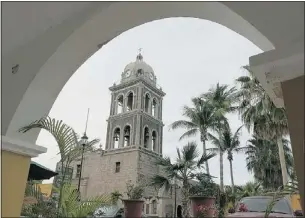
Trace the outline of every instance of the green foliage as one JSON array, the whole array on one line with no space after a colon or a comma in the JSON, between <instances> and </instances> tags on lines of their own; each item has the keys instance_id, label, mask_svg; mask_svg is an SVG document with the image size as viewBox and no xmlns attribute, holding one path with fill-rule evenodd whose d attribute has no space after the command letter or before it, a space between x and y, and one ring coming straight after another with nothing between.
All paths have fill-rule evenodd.
<instances>
[{"instance_id":1,"label":"green foliage","mask_svg":"<svg viewBox=\"0 0 305 218\"><path fill-rule=\"evenodd\" d=\"M29 181L26 186L24 199L25 199L22 207L21 214L22 216L33 217L40 217L38 216L47 217L56 217L56 202L52 199L44 199L43 195L38 185L35 182ZM30 203L28 200L26 199L30 199Z\"/></svg>"},{"instance_id":2,"label":"green foliage","mask_svg":"<svg viewBox=\"0 0 305 218\"><path fill-rule=\"evenodd\" d=\"M62 190L62 201L59 212L59 217L86 217L89 215L93 214L93 213L96 209L97 208L104 205L110 205L111 203L111 197L106 195L97 196L95 197L89 198L83 201L79 201L79 195L77 191L73 185L69 184L64 184Z\"/></svg>"},{"instance_id":3,"label":"green foliage","mask_svg":"<svg viewBox=\"0 0 305 218\"><path fill-rule=\"evenodd\" d=\"M175 129L182 128L187 131L181 136L179 140L190 137L195 136L199 134L200 135L200 139L202 143L203 149L203 154L207 154L206 147L206 142L208 133L212 130L216 130L219 127L220 119L222 123L225 118L216 113L215 107L202 99L203 98L192 98L192 107L186 106L183 107L183 114L188 120L178 120L171 124L170 128ZM204 163L207 174L210 174L208 165L208 161Z\"/></svg>"},{"instance_id":4,"label":"green foliage","mask_svg":"<svg viewBox=\"0 0 305 218\"><path fill-rule=\"evenodd\" d=\"M86 217L91 214L99 207L103 205L111 205L111 198L108 196L99 196L88 199L84 201L79 201L79 196L74 186L70 184L64 184L63 188L58 191L62 190L61 197L62 195L61 205L57 206L57 200L53 198L48 199L44 199L40 190L37 185L29 184L26 189L25 196L28 197L34 197L36 200L36 202L29 204L24 204L23 206L21 215L29 217L56 217L60 218L69 217Z\"/></svg>"},{"instance_id":5,"label":"green foliage","mask_svg":"<svg viewBox=\"0 0 305 218\"><path fill-rule=\"evenodd\" d=\"M144 189L142 186L138 186L134 185L131 181L129 181L126 183L126 187L127 191L126 192L128 199L137 200L142 198L143 197Z\"/></svg>"},{"instance_id":6,"label":"green foliage","mask_svg":"<svg viewBox=\"0 0 305 218\"><path fill-rule=\"evenodd\" d=\"M247 168L249 171L254 173L254 178L266 189L276 190L280 186L283 184L282 180L282 176L278 147L276 142L259 138L254 135L252 139L248 140L248 144L245 152L246 156ZM288 145L289 142L283 138L283 145L285 154L286 164L288 172L293 172L293 158L291 150Z\"/></svg>"},{"instance_id":7,"label":"green foliage","mask_svg":"<svg viewBox=\"0 0 305 218\"><path fill-rule=\"evenodd\" d=\"M197 181L198 179L198 183L196 182L195 184L191 184L190 193L191 195L196 196L197 196L216 197L217 195L218 187L213 180L211 176L206 174L200 173L199 172L196 176Z\"/></svg>"},{"instance_id":8,"label":"green foliage","mask_svg":"<svg viewBox=\"0 0 305 218\"><path fill-rule=\"evenodd\" d=\"M70 181L66 181L66 178L71 162L74 161L81 156L81 154L83 151L83 145L75 131L69 126L63 123L63 121L50 118L50 117L46 116L27 125L19 129L19 132L25 133L34 129L41 129L45 130L51 134L54 138L56 142L59 149L61 167L62 171L62 176L61 181L59 185L60 189L58 192L59 193L58 208L58 213L64 209L60 207L65 206L65 202L63 202L63 196L64 192L63 188L69 185ZM88 142L84 147L84 152L91 151L94 145L100 141L98 139L94 139Z\"/></svg>"},{"instance_id":9,"label":"green foliage","mask_svg":"<svg viewBox=\"0 0 305 218\"><path fill-rule=\"evenodd\" d=\"M248 76L243 76L238 78L237 81L240 84L240 88L238 92L238 97L240 101L239 110L240 115L241 119L249 131L253 131L254 135L263 139L272 141L276 141L279 149L279 159L282 167L281 171L283 180L282 179L282 184L287 182L287 174L285 156L283 152L282 138L288 134L289 134L288 127L288 122L286 112L284 108L277 108L272 101L250 69L249 66L244 67L248 72Z\"/></svg>"},{"instance_id":10,"label":"green foliage","mask_svg":"<svg viewBox=\"0 0 305 218\"><path fill-rule=\"evenodd\" d=\"M182 199L182 213L184 217L188 217L189 212L188 207L190 192L192 186L191 182L197 178L197 170L202 168L204 163L215 156L215 154L207 154L200 155L195 142L190 142L181 149L177 149L177 157L176 162L172 163L169 157L160 158L156 161L156 165L159 165L163 172L163 174L156 175L151 178L150 185L162 190L163 190L167 193L171 188L173 186L178 184L183 186L181 187Z\"/></svg>"},{"instance_id":11,"label":"green foliage","mask_svg":"<svg viewBox=\"0 0 305 218\"><path fill-rule=\"evenodd\" d=\"M111 200L112 204L117 204L118 200L122 197L122 195L119 191L115 191L111 193Z\"/></svg>"}]
</instances>

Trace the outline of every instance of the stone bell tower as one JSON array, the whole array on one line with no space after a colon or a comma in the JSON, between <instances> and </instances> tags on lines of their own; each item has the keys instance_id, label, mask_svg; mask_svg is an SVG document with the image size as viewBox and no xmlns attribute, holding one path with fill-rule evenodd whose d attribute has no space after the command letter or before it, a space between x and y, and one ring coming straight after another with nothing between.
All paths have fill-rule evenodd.
<instances>
[{"instance_id":1,"label":"stone bell tower","mask_svg":"<svg viewBox=\"0 0 305 218\"><path fill-rule=\"evenodd\" d=\"M162 89L157 87L156 77L152 68L143 61L143 56L138 54L135 61L126 66L121 76L121 84L115 84L109 89L112 93L110 116L108 120L108 127L106 145L106 150L134 148L139 148L151 151L155 154L162 155L162 134L163 130L162 115L162 101L165 94Z\"/></svg>"},{"instance_id":2,"label":"stone bell tower","mask_svg":"<svg viewBox=\"0 0 305 218\"><path fill-rule=\"evenodd\" d=\"M121 75L121 80L119 84L114 84L109 88L111 92L111 102L110 115L107 121L108 122L105 149L100 160L100 163L91 179L95 181L95 187L89 195L94 195L97 191L100 193L110 193L114 191L118 191L124 195L126 192L126 183L130 181L135 184L141 184L145 185L144 197L148 201L145 207L149 212L155 214L156 208L154 205L154 211L149 209L152 204L157 202L157 191L152 187L146 185L150 178L159 172L159 167L154 164L156 158L162 156L162 144L163 132L162 111L162 103L165 93L157 85L157 79L151 66L144 62L143 57L139 52L135 61L127 65Z\"/></svg>"}]
</instances>

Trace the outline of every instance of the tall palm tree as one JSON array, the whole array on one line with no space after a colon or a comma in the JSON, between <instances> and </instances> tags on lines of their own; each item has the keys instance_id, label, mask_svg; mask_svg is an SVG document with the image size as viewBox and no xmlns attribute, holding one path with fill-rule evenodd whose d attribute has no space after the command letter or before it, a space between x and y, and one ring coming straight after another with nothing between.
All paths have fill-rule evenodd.
<instances>
[{"instance_id":1,"label":"tall palm tree","mask_svg":"<svg viewBox=\"0 0 305 218\"><path fill-rule=\"evenodd\" d=\"M185 106L183 108L183 115L189 120L180 120L176 121L170 125L171 130L172 129L184 128L187 131L181 136L179 140L189 137L196 136L194 135L200 134L200 139L202 143L203 149L203 154L206 155L206 143L208 132L211 130L216 130L218 126L219 118L213 106L200 98L193 98L192 101L193 107ZM210 174L208 163L208 161L205 162L205 167L207 174Z\"/></svg>"},{"instance_id":2,"label":"tall palm tree","mask_svg":"<svg viewBox=\"0 0 305 218\"><path fill-rule=\"evenodd\" d=\"M235 87L229 88L229 86L227 85L220 85L218 82L215 87L210 88L206 93L202 94L202 98L214 107L217 116L219 117L217 131L220 135L221 134L224 124L223 126L222 120L226 120L225 117L226 114L229 113L236 111L237 108L235 104L236 102L237 104L236 91ZM219 148L220 162L220 189L223 193L224 190L223 177L223 150Z\"/></svg>"},{"instance_id":3,"label":"tall palm tree","mask_svg":"<svg viewBox=\"0 0 305 218\"><path fill-rule=\"evenodd\" d=\"M188 205L189 201L189 196L191 185L190 181L196 178L196 170L201 169L202 165L210 159L216 155L214 154L204 155L200 156L196 142L190 142L181 149L177 149L177 157L176 162L172 163L169 157L159 158L156 162L163 170L163 174L158 174L151 178L151 182L150 185L162 190L168 192L171 188L173 181L177 182L181 184L182 200L182 209L183 217L189 217Z\"/></svg>"},{"instance_id":4,"label":"tall palm tree","mask_svg":"<svg viewBox=\"0 0 305 218\"><path fill-rule=\"evenodd\" d=\"M233 168L232 164L233 158L233 153L235 152L237 153L244 150L245 149L244 147L240 147L240 140L239 140L241 132L240 132L243 126L240 126L233 134L229 124L227 123L228 124L224 126L224 129L220 130L218 133L218 137L215 136L211 134L209 134L209 138L211 141L215 146L215 148L213 148L207 149L213 152L218 153L222 155L227 152L227 157L229 161L230 165L231 184L231 188L233 195L234 193L235 189L233 174ZM223 182L223 160L221 157L220 168L220 182L220 189L222 190L224 189Z\"/></svg>"},{"instance_id":5,"label":"tall palm tree","mask_svg":"<svg viewBox=\"0 0 305 218\"><path fill-rule=\"evenodd\" d=\"M25 133L34 129L41 129L45 130L51 134L54 138L56 142L59 149L61 167L62 171L62 177L60 185L58 208L60 214L62 209L64 208L60 208L60 205L63 205L62 199L63 187L65 182L66 182L65 178L68 172L71 162L75 160L81 156L82 151L83 147L82 143L79 138L74 129L64 123L60 120L53 119L47 116L37 120L19 129L19 131ZM94 139L87 142L84 148L84 152L86 152L93 149L93 146L99 143L99 139Z\"/></svg>"},{"instance_id":6,"label":"tall palm tree","mask_svg":"<svg viewBox=\"0 0 305 218\"><path fill-rule=\"evenodd\" d=\"M241 85L238 95L240 102L239 110L242 120L246 126L249 131L253 130L254 133L266 139L271 140L276 140L279 152L279 156L281 164L282 172L282 179L284 186L288 181L288 174L286 170L286 166L284 150L282 142L282 138L289 134L288 126L288 122L285 109L283 108L277 108L262 87L259 82L255 77L248 66L243 67L248 71L249 75L240 77L236 80Z\"/></svg>"},{"instance_id":7,"label":"tall palm tree","mask_svg":"<svg viewBox=\"0 0 305 218\"><path fill-rule=\"evenodd\" d=\"M254 177L256 181L260 182L265 189L277 190L276 189L283 184L281 173L282 175L281 168L279 157L279 152L277 147L276 142L260 138L254 135L252 139L248 140L248 143L245 154L246 154L247 168L249 171L254 173ZM293 157L290 149L288 145L288 140L282 138L282 142L285 156L285 160L287 164L286 172L293 173Z\"/></svg>"}]
</instances>

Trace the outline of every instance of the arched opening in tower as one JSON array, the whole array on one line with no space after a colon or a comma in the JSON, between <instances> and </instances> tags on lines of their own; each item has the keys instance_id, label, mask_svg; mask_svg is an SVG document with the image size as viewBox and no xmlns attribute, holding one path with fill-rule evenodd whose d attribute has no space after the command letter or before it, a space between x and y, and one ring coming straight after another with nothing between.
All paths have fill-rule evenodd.
<instances>
[{"instance_id":1,"label":"arched opening in tower","mask_svg":"<svg viewBox=\"0 0 305 218\"><path fill-rule=\"evenodd\" d=\"M157 103L155 99L153 99L152 106L152 116L157 117Z\"/></svg>"},{"instance_id":2,"label":"arched opening in tower","mask_svg":"<svg viewBox=\"0 0 305 218\"><path fill-rule=\"evenodd\" d=\"M149 136L149 131L148 127L145 127L144 132L144 148L148 148Z\"/></svg>"},{"instance_id":3,"label":"arched opening in tower","mask_svg":"<svg viewBox=\"0 0 305 218\"><path fill-rule=\"evenodd\" d=\"M156 139L157 141L156 133L154 130L152 133L152 149L155 153L157 150L157 146Z\"/></svg>"},{"instance_id":4,"label":"arched opening in tower","mask_svg":"<svg viewBox=\"0 0 305 218\"><path fill-rule=\"evenodd\" d=\"M177 210L177 216L178 218L182 218L182 206L180 205L178 205Z\"/></svg>"},{"instance_id":5,"label":"arched opening in tower","mask_svg":"<svg viewBox=\"0 0 305 218\"><path fill-rule=\"evenodd\" d=\"M132 92L130 93L129 94L127 98L127 111L131 111L133 108L133 101L134 97Z\"/></svg>"},{"instance_id":6,"label":"arched opening in tower","mask_svg":"<svg viewBox=\"0 0 305 218\"><path fill-rule=\"evenodd\" d=\"M116 128L114 132L113 143L113 148L119 148L120 136L120 128Z\"/></svg>"},{"instance_id":7,"label":"arched opening in tower","mask_svg":"<svg viewBox=\"0 0 305 218\"><path fill-rule=\"evenodd\" d=\"M157 204L156 200L153 200L152 203L152 214L157 214Z\"/></svg>"},{"instance_id":8,"label":"arched opening in tower","mask_svg":"<svg viewBox=\"0 0 305 218\"><path fill-rule=\"evenodd\" d=\"M130 146L130 126L126 126L124 129L124 147Z\"/></svg>"},{"instance_id":9,"label":"arched opening in tower","mask_svg":"<svg viewBox=\"0 0 305 218\"><path fill-rule=\"evenodd\" d=\"M149 106L150 98L149 94L146 94L145 99L145 112L147 112L148 114L149 110Z\"/></svg>"},{"instance_id":10,"label":"arched opening in tower","mask_svg":"<svg viewBox=\"0 0 305 218\"><path fill-rule=\"evenodd\" d=\"M122 95L118 97L117 102L117 114L119 114L123 112L123 95Z\"/></svg>"}]
</instances>

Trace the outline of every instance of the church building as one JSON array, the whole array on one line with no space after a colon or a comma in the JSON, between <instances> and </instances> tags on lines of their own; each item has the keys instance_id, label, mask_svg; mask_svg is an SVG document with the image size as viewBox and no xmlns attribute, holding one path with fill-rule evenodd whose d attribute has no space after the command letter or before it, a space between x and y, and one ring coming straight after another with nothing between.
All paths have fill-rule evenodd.
<instances>
[{"instance_id":1,"label":"church building","mask_svg":"<svg viewBox=\"0 0 305 218\"><path fill-rule=\"evenodd\" d=\"M159 167L154 162L157 157L162 157L163 139L162 105L165 94L162 90L162 88L157 86L157 79L152 67L143 61L143 57L140 52L136 57L135 61L127 65L121 75L121 79L119 84L114 84L110 87L111 95L110 115L108 121L105 149L101 149L85 154L84 157L80 190L82 198L92 197L101 194L110 194L111 192L118 191L126 197L126 183L130 181L135 184L140 185L145 185L153 175L161 173ZM174 208L174 194L172 190L170 193L162 193L161 191L146 185L144 193L144 199L145 201L143 211L146 215L164 217L172 217ZM73 183L77 184L80 172L80 159L72 163L71 169L73 167L72 179ZM179 195L176 202L180 201Z\"/></svg>"}]
</instances>

